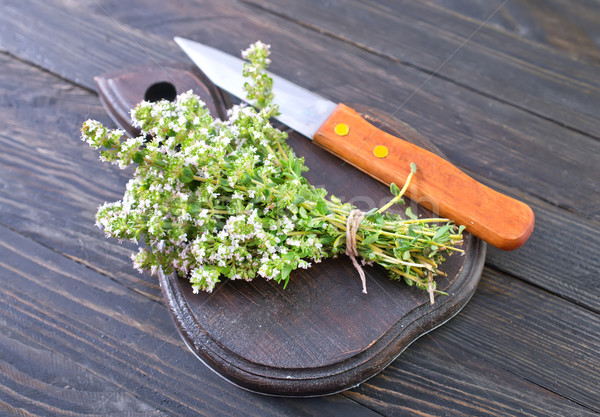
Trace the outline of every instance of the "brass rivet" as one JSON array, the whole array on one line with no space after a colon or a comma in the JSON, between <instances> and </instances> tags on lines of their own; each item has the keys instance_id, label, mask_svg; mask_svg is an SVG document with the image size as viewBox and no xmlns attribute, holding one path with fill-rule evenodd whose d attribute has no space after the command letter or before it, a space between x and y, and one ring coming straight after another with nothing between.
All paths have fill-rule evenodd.
<instances>
[{"instance_id":1,"label":"brass rivet","mask_svg":"<svg viewBox=\"0 0 600 417\"><path fill-rule=\"evenodd\" d=\"M343 123L340 123L335 126L335 133L340 136L346 136L349 132L349 127L347 124Z\"/></svg>"},{"instance_id":2,"label":"brass rivet","mask_svg":"<svg viewBox=\"0 0 600 417\"><path fill-rule=\"evenodd\" d=\"M389 151L387 147L382 145L377 145L374 149L373 151L374 155L378 158L384 158L388 155Z\"/></svg>"}]
</instances>

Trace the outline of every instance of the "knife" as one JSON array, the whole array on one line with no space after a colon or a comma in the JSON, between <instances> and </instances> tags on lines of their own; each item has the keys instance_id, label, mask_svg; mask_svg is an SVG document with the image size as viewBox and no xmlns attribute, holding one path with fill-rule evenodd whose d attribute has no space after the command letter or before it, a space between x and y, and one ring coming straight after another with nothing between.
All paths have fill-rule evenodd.
<instances>
[{"instance_id":1,"label":"knife","mask_svg":"<svg viewBox=\"0 0 600 417\"><path fill-rule=\"evenodd\" d=\"M442 158L407 141L389 134L366 121L360 114L344 104L337 104L270 72L273 82L274 101L281 113L277 119L286 125L350 164L386 184L401 183L411 171L411 163L415 163L418 168L405 194L412 200L425 207L466 227L466 230L492 245L504 250L513 250L523 245L532 233L534 224L534 213L528 205L496 191L476 181ZM246 81L242 74L243 60L208 46L176 36L175 41L208 78L216 85L242 100L247 96L243 87Z\"/></svg>"}]
</instances>

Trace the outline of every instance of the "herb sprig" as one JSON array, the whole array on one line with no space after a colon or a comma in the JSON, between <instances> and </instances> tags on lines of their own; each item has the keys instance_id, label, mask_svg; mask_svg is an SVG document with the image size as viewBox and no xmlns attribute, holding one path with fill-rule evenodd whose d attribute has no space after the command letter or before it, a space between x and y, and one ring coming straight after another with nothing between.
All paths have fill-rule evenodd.
<instances>
[{"instance_id":1,"label":"herb sprig","mask_svg":"<svg viewBox=\"0 0 600 417\"><path fill-rule=\"evenodd\" d=\"M256 106L238 105L229 110L227 121L212 118L201 99L190 91L178 96L175 101L141 102L131 113L133 122L142 132L140 137L123 139L124 131L108 129L97 121L88 120L83 125L81 138L100 151L100 158L124 168L133 164L137 165L121 201L103 204L97 211L97 224L110 237L144 243L132 257L135 269L176 273L189 279L195 291L211 291L222 278L250 280L260 276L287 285L292 271L346 251L346 231L348 216L356 208L310 183L302 175L308 168L286 143L287 135L273 126L269 121L279 110L273 105L272 80L265 71L269 63L269 46L258 41L242 53L248 61L243 72L250 80L246 85L248 96ZM390 188L393 197L389 203L366 213L356 233L356 248L364 263L376 263L389 271L390 277L429 292L432 300L436 289L435 276L444 274L438 266L450 252L459 252L463 229L442 218L418 218L407 208L407 220L389 213L388 208L397 203L403 203L402 196L417 169L414 164L402 190L393 183Z\"/></svg>"}]
</instances>

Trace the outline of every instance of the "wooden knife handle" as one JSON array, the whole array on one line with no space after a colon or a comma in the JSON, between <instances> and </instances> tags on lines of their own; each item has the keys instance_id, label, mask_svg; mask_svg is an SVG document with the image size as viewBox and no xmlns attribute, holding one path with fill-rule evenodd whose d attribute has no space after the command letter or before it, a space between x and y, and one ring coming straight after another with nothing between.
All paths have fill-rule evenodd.
<instances>
[{"instance_id":1,"label":"wooden knife handle","mask_svg":"<svg viewBox=\"0 0 600 417\"><path fill-rule=\"evenodd\" d=\"M314 142L378 180L389 185L392 181L401 187L411 170L410 164L415 163L418 169L406 193L410 199L440 215L466 227L469 232L496 247L506 250L513 250L523 245L532 233L534 222L534 213L528 205L491 189L470 177L442 158L411 143L382 131L365 120L355 111L340 103L336 109L314 136Z\"/></svg>"}]
</instances>

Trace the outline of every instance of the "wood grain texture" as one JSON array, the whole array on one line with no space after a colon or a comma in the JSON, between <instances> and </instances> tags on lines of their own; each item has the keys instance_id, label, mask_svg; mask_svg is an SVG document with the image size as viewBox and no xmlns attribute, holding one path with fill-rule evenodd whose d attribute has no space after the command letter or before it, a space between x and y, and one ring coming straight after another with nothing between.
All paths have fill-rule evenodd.
<instances>
[{"instance_id":1,"label":"wood grain texture","mask_svg":"<svg viewBox=\"0 0 600 417\"><path fill-rule=\"evenodd\" d=\"M128 286L159 300L161 296L156 281L132 272L128 255L134 245L117 246L104 239L101 231L91 227L97 206L105 201L114 201L120 198L131 171L115 170L100 162L85 143L79 140L81 124L89 117L111 123L96 95L67 83L58 83L56 78L4 55L0 55L0 64L3 70L0 80L0 104L3 130L0 134L0 175L2 182L0 189L0 222L54 250L106 274L109 264L111 273ZM10 78L19 76L20 83L13 83Z\"/></svg>"},{"instance_id":2,"label":"wood grain texture","mask_svg":"<svg viewBox=\"0 0 600 417\"><path fill-rule=\"evenodd\" d=\"M435 339L434 345L444 346L442 355L432 360L439 365L439 376L433 379L427 403L410 397L410 382L420 378L418 368L428 360L398 361L376 378L359 388L357 398L362 394L367 394L361 401L374 405L379 395L388 401L375 409L387 415L413 408L422 411L430 406L432 415L438 402L455 404L455 415L488 415L487 407L520 384L512 378L527 374L526 380L534 383L545 378L544 374L556 365L569 363L568 375L555 376L551 385L543 384L539 386L589 407L588 411L572 409L562 404L555 408L552 401L558 397L539 394L548 401L539 402L534 400L522 409L507 398L494 406L505 407L504 415L585 415L599 412L597 385L591 382L596 380L600 362L600 339L597 334L600 330L598 315L556 298L548 299L532 287L523 285L494 270L486 270L477 292L465 309L451 324L415 343L416 349L430 337ZM486 360L497 365L503 364L506 374L494 374L486 381L479 380L480 375L472 372L477 365L467 365L474 356L484 356ZM474 397L461 399L460 390L455 391L445 382L447 378L480 387ZM494 324L480 327L472 334L461 334L465 329L463 320ZM465 368L449 371L446 367L450 359ZM579 318L573 322L564 319L572 313ZM390 401L388 395L396 397L398 401ZM522 346L517 340L528 341ZM418 354L409 350L406 355ZM588 375L589 365L594 370ZM465 401L470 405L464 411ZM403 388L392 389L397 384Z\"/></svg>"},{"instance_id":3,"label":"wood grain texture","mask_svg":"<svg viewBox=\"0 0 600 417\"><path fill-rule=\"evenodd\" d=\"M176 276L161 277L161 284L175 321L188 345L209 367L234 384L255 392L294 397L327 395L351 388L378 373L397 357L412 341L453 317L469 299L476 286L482 259L471 239L467 252L468 260L456 258L449 260L445 268L451 278L440 280L438 287L449 293L450 297L438 297L436 305L430 306L426 294L410 291L387 279L385 272L375 268L366 270L369 282L369 296L363 296L348 281L356 277L346 259L325 262L306 272L293 273L289 287L285 291L277 284L260 280L252 283L228 282L219 287L217 296L206 294L194 295L187 281ZM459 264L462 274L454 274Z\"/></svg>"},{"instance_id":4,"label":"wood grain texture","mask_svg":"<svg viewBox=\"0 0 600 417\"><path fill-rule=\"evenodd\" d=\"M579 60L585 60L597 65L600 61L600 19L596 13L598 5L595 0L571 1L563 0L533 1L522 0L506 2L498 12L493 14L496 9L502 4L504 0L472 0L468 1L458 0L430 0L429 3L456 13L464 18L471 18L481 22L488 20L488 24L525 40L533 41L567 54Z\"/></svg>"},{"instance_id":5,"label":"wood grain texture","mask_svg":"<svg viewBox=\"0 0 600 417\"><path fill-rule=\"evenodd\" d=\"M597 138L600 126L594 108L600 106L599 96L600 80L594 66L574 59L570 56L494 29L486 24L488 20L506 13L505 5L512 10L520 7L540 12L541 16L549 9L538 2L487 1L478 20L473 20L445 8L421 2L388 0L374 3L351 0L326 3L317 0L300 2L289 0L249 0L246 2L264 8L295 22L300 22L395 61L493 98ZM471 1L461 3L464 9L474 9ZM548 27L559 22L542 20ZM578 47L585 51L585 43ZM402 13L395 12L401 7Z\"/></svg>"},{"instance_id":6,"label":"wood grain texture","mask_svg":"<svg viewBox=\"0 0 600 417\"><path fill-rule=\"evenodd\" d=\"M2 358L0 362L0 397L4 400L0 405L0 411L9 415L15 415L21 413L25 415L37 415L74 416L101 411L106 415L153 416L166 416L169 415L140 400L127 391L119 391L118 387L109 381L95 374L81 365L72 361L69 357L32 343L7 327L3 326L3 332L0 336L0 343L2 347Z\"/></svg>"},{"instance_id":7,"label":"wood grain texture","mask_svg":"<svg viewBox=\"0 0 600 417\"><path fill-rule=\"evenodd\" d=\"M452 416L489 416L493 415L516 416L597 416L596 412L581 408L574 402L565 402L563 397L536 386L522 385L523 381L519 376L507 371L500 370L492 373L487 372L471 352L464 350L462 346L431 341L432 335L414 343L413 348L404 353L406 361L399 361L390 366L380 375L348 393L349 397L387 416L403 415ZM534 395L519 396L522 389ZM428 369L427 376L423 373L423 368ZM429 351L433 344L435 351Z\"/></svg>"},{"instance_id":8,"label":"wood grain texture","mask_svg":"<svg viewBox=\"0 0 600 417\"><path fill-rule=\"evenodd\" d=\"M293 415L309 413L311 409L322 409L325 415L341 411L354 415L375 415L366 408L342 397L316 400L307 403L263 401L258 404L254 395L235 389L198 362L181 341L164 306L115 282L110 278L79 264L0 226L0 274L3 284L1 299L2 354L0 376L6 383L0 398L15 408L22 408L36 415L81 415L86 413L104 415L203 415ZM36 361L49 360L39 370L36 366Z\"/></svg>"},{"instance_id":9,"label":"wood grain texture","mask_svg":"<svg viewBox=\"0 0 600 417\"><path fill-rule=\"evenodd\" d=\"M31 15L11 14L12 7L7 7L3 29L9 33L27 31L40 13L44 15L46 24L54 30L61 20L69 18L78 26L78 42L72 45L70 62L64 62L52 44L44 52L49 67L68 79L81 80L83 72L88 71L86 86L109 63L110 69L116 68L118 62L127 65L150 63L156 65L169 59L187 59L170 39L176 34L199 40L216 39L211 45L235 55L252 40L262 39L273 44L273 71L299 84L333 99L349 103L360 103L393 114L433 140L453 163L480 176L535 195L543 183L545 200L596 220L600 217L594 196L600 191L594 178L600 175L600 166L585 167L578 162L593 154L600 153L600 144L594 139L490 98L424 73L302 27L291 26L287 20L258 14L238 3L208 2L193 5L170 3L164 11L164 19L168 22L184 9L191 16L212 16L200 25L185 19L173 27L156 27L153 32L162 34L163 39L131 28L137 21L115 24L119 11L117 5L103 6L98 16L88 14L88 9L70 9L71 14L52 8L49 3L37 4ZM90 61L88 47L102 37L117 38L105 56ZM7 47L36 62L40 56L22 49L21 43L8 37ZM144 12L151 13L152 8L134 3L130 5L140 11L140 24L145 24ZM237 30L237 21L247 22L247 30L241 35ZM340 81L340 68L344 68L344 81ZM564 169L558 173L554 166L560 166ZM81 15L82 22L73 19ZM100 48L93 53L103 54Z\"/></svg>"},{"instance_id":10,"label":"wood grain texture","mask_svg":"<svg viewBox=\"0 0 600 417\"><path fill-rule=\"evenodd\" d=\"M1 92L0 214L2 250L0 327L1 412L10 415L52 415L51 406L64 415L95 410L77 402L97 404L96 414L131 415L142 412L173 415L462 415L598 415L598 313L600 309L598 279L597 140L590 134L567 128L548 117L493 98L506 92L498 85L486 95L452 79L430 79L396 115L430 138L473 177L527 202L535 209L537 226L527 245L515 252L490 251L482 282L468 309L445 327L418 341L379 376L345 394L318 400L299 401L257 397L232 388L199 365L178 339L165 307L153 300L160 296L154 279L129 271L128 250L106 240L88 223L98 203L117 198L127 174L101 165L77 138L79 125L86 116L107 119L94 95L75 86L94 89L93 75L130 65L186 59L169 41L172 34L194 38L233 53L257 38L273 44L278 73L334 99L374 106L391 113L427 79L428 73L327 34L300 15L295 22L234 1L149 3L38 1L16 2L5 0L0 18L0 48L19 58L2 55ZM490 45L511 38L521 46L503 55L543 59L547 68L591 84L599 72L586 57L584 67L557 58L557 46L532 47L527 34L496 29L485 32ZM482 22L452 10L453 20L441 19L445 13L409 15L427 29L451 21L462 39ZM330 179L345 184L354 202L366 206L379 203L359 196L378 184L364 180L361 172L338 171ZM570 120L589 120L589 112L577 115L576 95L567 94ZM465 73L475 77L479 60L489 62L482 49ZM53 399L41 393L51 385L66 389ZM124 407L103 402L107 392L115 393ZM593 22L599 16L586 7L582 19ZM564 15L596 3L579 1ZM299 141L296 150L310 153L312 144ZM388 9L389 19L400 19L402 12ZM318 169L308 173L318 185ZM33 355L48 369L37 369ZM64 81L27 63L60 75ZM81 178L80 172L89 172L92 178ZM525 99L539 100L534 92ZM340 166L332 156L327 163ZM523 69L511 73L516 80Z\"/></svg>"},{"instance_id":11,"label":"wood grain texture","mask_svg":"<svg viewBox=\"0 0 600 417\"><path fill-rule=\"evenodd\" d=\"M45 63L50 70L93 87L93 77L102 72L102 68L112 69L150 62L159 66L162 59L187 59L169 39L174 34L213 41L213 45L234 54L252 39L270 40L275 54L286 51L274 64L279 66L279 73L298 83L330 97L379 108L390 113L397 109L389 105L411 94L426 78L408 69L299 26L291 26L287 20L262 15L237 3L218 3L208 2L191 5L174 2L161 6L161 20L154 17L151 7L137 7L134 18L120 2L108 3L80 4L86 14L79 22L75 17L81 10L54 8L36 2L36 8L19 11L18 3L11 7L19 12L11 16L11 8L6 9L6 20L0 29L6 31L4 47L38 64ZM597 263L594 256L587 264L579 262L593 247L584 246L574 255L564 257L564 243L551 235L557 231L580 241L580 233L586 235L598 229L597 181L600 165L593 162L600 151L597 141L462 89L450 88L442 81L432 79L421 88L396 116L411 125L441 148L450 160L477 180L518 198L531 206L549 208L548 217L538 219L537 228L544 228L543 249L523 247L534 257L502 254L502 258L512 258L510 272L548 290L576 300L598 309L598 292L590 288L590 278L581 280L575 278L590 276ZM66 29L60 22L68 17L78 29L78 41L71 45L69 61L62 59L55 43L47 47L42 56L15 35L39 24L47 24L50 31ZM116 37L120 39L108 43L110 50L97 49L98 59L87 59L89 44L97 44L97 40ZM348 80L361 80L360 86L369 86L370 94L364 94L365 89L355 87L356 81L340 83L338 70L341 65ZM553 267L556 252L563 261L567 276ZM571 229L561 226L561 215L581 226ZM236 21L246 22L247 31L240 35L236 29ZM36 23L36 12L43 13L44 21ZM200 25L195 23L203 16L211 16ZM192 19L178 17L183 9ZM152 28L152 35L135 28ZM366 195L358 188L349 195ZM308 144L300 153L310 151L312 145ZM321 56L315 62L310 56ZM340 182L346 177L338 176ZM162 34L165 39L153 34Z\"/></svg>"},{"instance_id":12,"label":"wood grain texture","mask_svg":"<svg viewBox=\"0 0 600 417\"><path fill-rule=\"evenodd\" d=\"M73 410L120 414L136 411L175 415L301 415L318 409L320 415L369 415L368 408L357 408L340 396L309 400L279 400L256 396L233 388L196 361L176 335L165 307L97 273L0 226L0 276L4 284L0 322L2 329L2 377L6 382L2 400L14 408L20 407L35 414L71 415ZM476 321L490 306L489 292L497 296L498 287L505 286L511 281L501 275L492 274L484 280L483 291L477 293L467 318L461 315L450 324L415 345L409 360L398 361L387 371L346 395L385 415L412 408L431 415L454 412L456 405L467 415L506 415L507 410L523 410L534 414L545 404L547 415L561 415L559 410L571 410L574 415L590 415L586 409L510 373L481 359L481 346L464 346L465 340L454 335L466 330L465 323ZM577 359L589 366L587 372L596 372L597 351L587 349L598 335L598 326L594 323L583 335L590 339L578 349L588 352ZM510 332L520 328L538 335L540 331L523 319L517 325L511 324L522 314L517 310L516 315L504 314L497 330L510 337ZM525 289L526 295L536 294L534 289L525 285L515 289L513 305L528 306L529 298L517 296ZM432 381L438 381L452 398L443 397L437 389L432 399ZM557 357L564 353L547 345L542 351ZM510 350L507 338L495 351ZM521 358L527 358L531 347L522 348ZM48 360L41 370L35 366L36 361ZM570 313L576 318L582 311L574 308ZM48 388L60 394L46 397ZM538 373L550 372L549 368L539 367ZM509 378L512 388L502 388ZM458 401L459 392L464 392L464 401ZM468 386L480 386L474 393ZM571 343L565 343L564 349L570 349ZM22 384L33 386L25 391Z\"/></svg>"}]
</instances>

